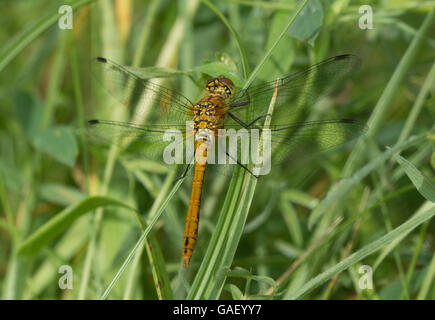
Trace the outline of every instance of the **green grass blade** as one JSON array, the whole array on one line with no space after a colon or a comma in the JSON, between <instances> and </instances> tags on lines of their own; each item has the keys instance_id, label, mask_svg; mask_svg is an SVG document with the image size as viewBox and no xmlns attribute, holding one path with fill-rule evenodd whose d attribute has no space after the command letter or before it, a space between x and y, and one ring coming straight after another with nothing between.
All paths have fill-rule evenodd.
<instances>
[{"instance_id":1,"label":"green grass blade","mask_svg":"<svg viewBox=\"0 0 435 320\"><path fill-rule=\"evenodd\" d=\"M390 158L392 154L392 149L387 149L384 153L373 160L364 167L358 171L352 177L343 180L339 183L345 183L347 188L344 189L349 190L353 185L359 182L371 172L377 168L380 164ZM333 232L324 239L323 244L329 243L330 241L352 225L361 214L355 214L344 222ZM420 135L419 137L412 137L398 145L395 146L395 152L399 152L404 149L408 147L418 145L418 143L424 139L424 135ZM329 201L334 201L334 199L337 195L334 194L334 189L332 189L331 194L328 194L325 199L321 201L320 205L323 206L322 202ZM380 203L377 203L363 212L368 212L372 210L380 205ZM287 283L289 279L284 279L280 285L280 289L284 287ZM375 269L375 265L373 268Z\"/></svg>"},{"instance_id":2,"label":"green grass blade","mask_svg":"<svg viewBox=\"0 0 435 320\"><path fill-rule=\"evenodd\" d=\"M435 277L435 253L432 257L430 264L425 277L423 281L423 285L422 286L417 297L418 300L422 300L427 298L427 295L429 291Z\"/></svg>"},{"instance_id":3,"label":"green grass blade","mask_svg":"<svg viewBox=\"0 0 435 320\"><path fill-rule=\"evenodd\" d=\"M349 190L358 183L375 169L387 160L394 154L411 146L416 145L424 139L423 135L418 136L414 136L388 150L367 164L350 178L346 178L341 180L331 188L326 197L320 201L309 217L309 227L314 225L317 220L335 203L348 194Z\"/></svg>"},{"instance_id":4,"label":"green grass blade","mask_svg":"<svg viewBox=\"0 0 435 320\"><path fill-rule=\"evenodd\" d=\"M135 212L135 210L128 205L118 200L107 197L97 196L86 198L66 208L42 226L20 245L18 250L18 254L35 254L58 235L73 223L76 219L90 211L91 211L99 207L112 205L126 208Z\"/></svg>"},{"instance_id":5,"label":"green grass blade","mask_svg":"<svg viewBox=\"0 0 435 320\"><path fill-rule=\"evenodd\" d=\"M308 0L300 0L289 19L287 25L283 29L281 33L276 40L263 57L261 61L257 65L256 67L250 75L245 84L243 89L248 88L252 82L253 82L264 65L268 60L271 56L274 50L278 44L284 36L290 27L294 22L299 14L308 2Z\"/></svg>"},{"instance_id":6,"label":"green grass blade","mask_svg":"<svg viewBox=\"0 0 435 320\"><path fill-rule=\"evenodd\" d=\"M56 11L48 14L36 22L30 25L17 35L15 36L13 40L6 44L3 48L0 53L0 72L28 45L51 26L57 22L59 18L59 14L57 11L58 7L56 7ZM76 9L95 0L80 0L76 1L73 1L68 4L74 9Z\"/></svg>"},{"instance_id":7,"label":"green grass blade","mask_svg":"<svg viewBox=\"0 0 435 320\"><path fill-rule=\"evenodd\" d=\"M409 287L410 282L413 276L418 259L420 255L423 244L424 241L426 236L428 227L430 224L430 220L424 223L420 229L418 240L414 248L412 257L407 271L406 278L407 287ZM402 298L405 294L402 289L401 298Z\"/></svg>"},{"instance_id":8,"label":"green grass blade","mask_svg":"<svg viewBox=\"0 0 435 320\"><path fill-rule=\"evenodd\" d=\"M236 178L231 180L219 219L204 258L187 297L187 299L217 299L222 289L225 278L220 272L223 268L228 268L231 264L234 253L234 249L230 250L231 245L237 245L240 238L248 212L238 209L238 203L243 203L239 198L242 193L246 194L250 184L243 188L244 180L244 175L239 172L240 168L236 167ZM238 235L238 239L236 232L237 228L239 230Z\"/></svg>"},{"instance_id":9,"label":"green grass blade","mask_svg":"<svg viewBox=\"0 0 435 320\"><path fill-rule=\"evenodd\" d=\"M382 94L375 107L368 122L369 128L367 132L367 138L373 137L379 129L382 120L398 91L401 83L412 64L430 26L435 15L435 9L428 14L417 35L411 43L394 72ZM309 229L315 224L322 215L338 201L342 200L347 193L347 187L344 183L342 186L337 186L334 192L335 194L333 201L327 200L321 202L322 206L320 206L310 215ZM365 158L364 156L367 147L364 139L361 139L355 147L350 156L343 171L343 176L349 176L357 167L361 160Z\"/></svg>"},{"instance_id":10,"label":"green grass blade","mask_svg":"<svg viewBox=\"0 0 435 320\"><path fill-rule=\"evenodd\" d=\"M104 292L100 298L101 299L106 299L132 259L135 255L137 251L140 247L150 231L153 227L176 192L181 185L184 180L180 178L168 193L168 189L172 182L176 171L172 171L172 174L168 176L164 188L154 202L153 206L150 211L149 218L146 225L144 225L145 229L141 236L119 269L109 285ZM162 273L166 271L161 270ZM158 270L155 272L159 272Z\"/></svg>"},{"instance_id":11,"label":"green grass blade","mask_svg":"<svg viewBox=\"0 0 435 320\"><path fill-rule=\"evenodd\" d=\"M418 215L416 215L409 219L404 223L390 232L367 245L339 263L320 274L306 283L298 290L290 295L288 299L295 299L302 298L304 294L305 294L319 286L336 274L345 270L354 264L398 238L404 234L408 233L435 215L435 207L434 207Z\"/></svg>"},{"instance_id":12,"label":"green grass blade","mask_svg":"<svg viewBox=\"0 0 435 320\"><path fill-rule=\"evenodd\" d=\"M145 246L148 256L150 263L154 281L158 297L161 300L169 300L173 299L172 291L168 274L166 270L166 264L161 250L157 240L153 232L151 231L146 239Z\"/></svg>"},{"instance_id":13,"label":"green grass blade","mask_svg":"<svg viewBox=\"0 0 435 320\"><path fill-rule=\"evenodd\" d=\"M235 40L240 56L243 68L243 72L245 80L248 77L249 73L249 66L247 58L245 51L238 34L235 30L230 23L218 8L211 3L210 1L206 0L200 0L205 4L218 16L228 29L232 35L234 40Z\"/></svg>"},{"instance_id":14,"label":"green grass blade","mask_svg":"<svg viewBox=\"0 0 435 320\"><path fill-rule=\"evenodd\" d=\"M401 133L397 141L397 142L401 142L407 137L408 137L411 130L415 125L418 116L424 105L426 97L429 93L431 88L435 87L435 62L431 68L428 74L424 83L423 84L415 102L411 109L409 116L408 116Z\"/></svg>"},{"instance_id":15,"label":"green grass blade","mask_svg":"<svg viewBox=\"0 0 435 320\"><path fill-rule=\"evenodd\" d=\"M430 178L425 175L419 170L410 162L404 158L399 155L395 155L394 157L397 162L404 168L407 175L421 195L426 199L435 203L435 184Z\"/></svg>"},{"instance_id":16,"label":"green grass blade","mask_svg":"<svg viewBox=\"0 0 435 320\"><path fill-rule=\"evenodd\" d=\"M419 50L425 40L426 34L434 21L435 15L435 9L432 9L428 14L421 26L419 31L410 44L395 70L383 92L376 105L367 123L369 127L367 134L368 137L372 137L377 133L388 110L397 94L400 89L400 85L405 78L409 70L416 58ZM350 156L346 164L344 171L345 176L349 175L356 167L364 157L366 150L364 141L362 139L355 147Z\"/></svg>"}]
</instances>

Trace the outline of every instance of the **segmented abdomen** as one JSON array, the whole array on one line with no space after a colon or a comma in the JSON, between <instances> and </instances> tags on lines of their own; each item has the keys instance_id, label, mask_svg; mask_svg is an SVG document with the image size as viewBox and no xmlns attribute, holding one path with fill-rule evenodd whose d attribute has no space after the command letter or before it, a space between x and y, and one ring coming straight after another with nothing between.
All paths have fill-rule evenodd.
<instances>
[{"instance_id":1,"label":"segmented abdomen","mask_svg":"<svg viewBox=\"0 0 435 320\"><path fill-rule=\"evenodd\" d=\"M198 233L198 229L200 206L201 196L206 164L199 163L195 161L195 168L191 194L188 211L186 219L184 236L183 251L182 255L183 259L183 263L184 267L188 267L192 254L193 250L195 246ZM201 145L204 141L198 141L195 145L197 151L200 144ZM207 150L204 151L204 156L207 157Z\"/></svg>"}]
</instances>

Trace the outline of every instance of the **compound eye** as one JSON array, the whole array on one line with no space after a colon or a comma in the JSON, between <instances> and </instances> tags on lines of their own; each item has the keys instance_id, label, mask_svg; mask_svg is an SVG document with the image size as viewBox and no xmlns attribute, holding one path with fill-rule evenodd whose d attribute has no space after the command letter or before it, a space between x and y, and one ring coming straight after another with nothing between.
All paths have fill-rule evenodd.
<instances>
[{"instance_id":1,"label":"compound eye","mask_svg":"<svg viewBox=\"0 0 435 320\"><path fill-rule=\"evenodd\" d=\"M217 85L215 80L210 80L207 84L206 86L208 90L212 91L216 88L216 84Z\"/></svg>"}]
</instances>

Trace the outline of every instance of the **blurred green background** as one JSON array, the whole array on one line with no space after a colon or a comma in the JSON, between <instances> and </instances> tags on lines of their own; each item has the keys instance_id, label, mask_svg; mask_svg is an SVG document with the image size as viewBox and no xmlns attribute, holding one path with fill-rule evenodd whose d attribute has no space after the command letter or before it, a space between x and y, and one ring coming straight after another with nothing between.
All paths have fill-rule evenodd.
<instances>
[{"instance_id":1,"label":"blurred green background","mask_svg":"<svg viewBox=\"0 0 435 320\"><path fill-rule=\"evenodd\" d=\"M0 39L0 155L0 287L2 299L168 299L172 298L325 299L435 299L435 227L430 219L435 213L435 166L433 125L435 117L435 1L380 1L310 0L288 30L286 26L302 2L231 0L221 1L85 0L69 2L73 9L73 29L63 31L59 26L59 1L2 1ZM327 100L322 100L324 111L334 118L352 118L368 124L368 133L355 147L305 163L274 168L271 174L258 180L242 211L248 218L235 224L241 227L231 244L235 251L227 269L197 272L207 249L215 253L221 248L211 240L224 202L231 178L222 175L207 179L202 199L199 237L190 268L185 272L180 268L182 237L191 187L187 179L172 196L169 189L176 183L173 175L141 159L132 160L92 146L83 132L85 121L94 118L127 119L135 112L114 101L94 78L90 68L92 57L104 56L124 65L139 67L162 67L163 83L195 101L201 95L204 80L219 73L221 67L232 71L242 84L259 65L257 80L273 79L333 56L346 53L356 54L363 60L360 70ZM73 289L59 289L59 268L62 264L72 266ZM374 29L361 29L358 24L365 14L358 11L364 5L371 5ZM369 265L373 273L373 288L361 288L361 265ZM137 242L147 222L161 213L146 242ZM174 70L181 70L184 76L169 77ZM137 255L128 256L137 243ZM204 259L203 265L212 266L210 260Z\"/></svg>"}]
</instances>

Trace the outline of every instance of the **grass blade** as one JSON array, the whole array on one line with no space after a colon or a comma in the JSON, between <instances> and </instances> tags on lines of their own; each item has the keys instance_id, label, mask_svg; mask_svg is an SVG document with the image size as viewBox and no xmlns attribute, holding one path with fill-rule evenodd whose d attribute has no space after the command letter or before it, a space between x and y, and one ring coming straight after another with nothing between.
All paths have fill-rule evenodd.
<instances>
[{"instance_id":1,"label":"grass blade","mask_svg":"<svg viewBox=\"0 0 435 320\"><path fill-rule=\"evenodd\" d=\"M401 225L380 238L367 245L339 263L325 271L306 283L298 290L290 295L288 299L299 299L305 294L319 286L326 281L331 278L336 274L345 270L354 264L361 260L403 235L413 230L421 224L430 219L435 215L435 207L434 207L426 211L411 218Z\"/></svg>"},{"instance_id":2,"label":"grass blade","mask_svg":"<svg viewBox=\"0 0 435 320\"><path fill-rule=\"evenodd\" d=\"M435 203L435 184L430 178L425 175L419 170L410 162L404 158L399 155L395 155L394 157L397 162L404 168L407 175L421 195L426 199Z\"/></svg>"},{"instance_id":3,"label":"grass blade","mask_svg":"<svg viewBox=\"0 0 435 320\"><path fill-rule=\"evenodd\" d=\"M18 250L18 254L35 254L58 235L73 223L78 218L88 212L103 206L113 205L123 207L136 212L134 209L118 200L107 197L99 196L95 196L86 198L66 208L42 226L20 245Z\"/></svg>"},{"instance_id":4,"label":"grass blade","mask_svg":"<svg viewBox=\"0 0 435 320\"><path fill-rule=\"evenodd\" d=\"M42 18L38 21L30 25L20 33L1 50L0 55L0 72L28 45L46 30L51 26L57 22L59 18L59 13L57 11L50 13ZM79 0L68 3L74 9L76 9L95 0Z\"/></svg>"},{"instance_id":5,"label":"grass blade","mask_svg":"<svg viewBox=\"0 0 435 320\"><path fill-rule=\"evenodd\" d=\"M149 217L150 217L150 221L145 225L144 224L145 229L141 236L119 269L109 285L104 292L100 298L101 299L106 299L132 259L135 255L137 251L140 247L150 231L161 215L169 202L172 198L184 180L180 178L167 195L166 190L162 190L151 209ZM170 185L176 171L172 171L172 174L168 176L165 184L167 189Z\"/></svg>"},{"instance_id":6,"label":"grass blade","mask_svg":"<svg viewBox=\"0 0 435 320\"><path fill-rule=\"evenodd\" d=\"M202 0L202 2L208 6L221 20L232 34L238 48L243 68L244 78L246 79L249 73L249 66L245 51L238 34L226 18L219 10L218 8L213 5L210 1L206 0Z\"/></svg>"}]
</instances>

